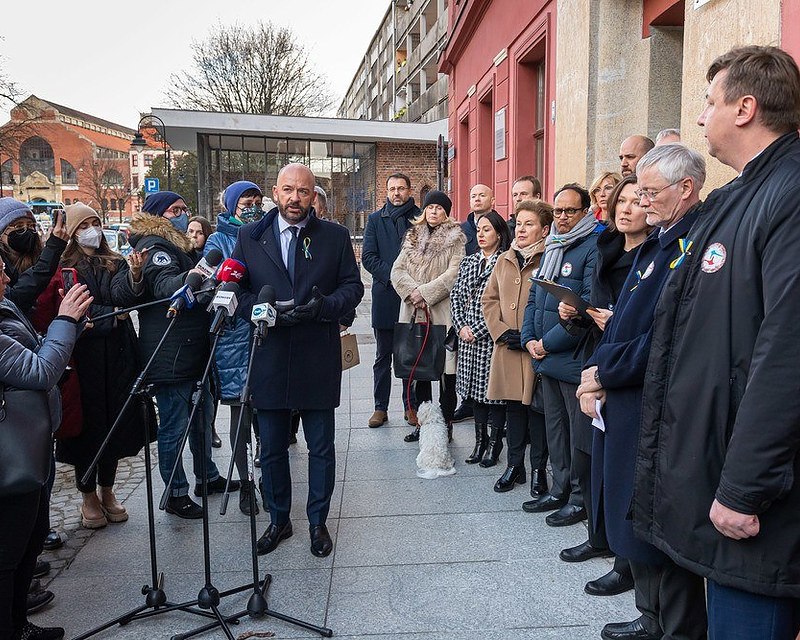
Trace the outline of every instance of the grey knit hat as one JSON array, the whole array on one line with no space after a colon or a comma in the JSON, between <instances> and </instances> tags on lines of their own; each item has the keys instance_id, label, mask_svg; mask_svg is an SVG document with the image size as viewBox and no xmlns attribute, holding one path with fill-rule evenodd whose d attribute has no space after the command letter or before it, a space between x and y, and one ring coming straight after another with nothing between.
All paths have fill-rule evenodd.
<instances>
[{"instance_id":1,"label":"grey knit hat","mask_svg":"<svg viewBox=\"0 0 800 640\"><path fill-rule=\"evenodd\" d=\"M27 204L10 197L2 197L0 200L0 234L4 231L6 227L17 219L27 216L34 220L33 212Z\"/></svg>"}]
</instances>

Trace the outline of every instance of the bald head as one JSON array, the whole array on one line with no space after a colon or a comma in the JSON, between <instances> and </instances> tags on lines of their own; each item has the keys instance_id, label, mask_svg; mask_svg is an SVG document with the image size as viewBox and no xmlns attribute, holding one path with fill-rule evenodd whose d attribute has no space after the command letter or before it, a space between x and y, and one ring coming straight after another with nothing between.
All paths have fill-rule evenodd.
<instances>
[{"instance_id":1,"label":"bald head","mask_svg":"<svg viewBox=\"0 0 800 640\"><path fill-rule=\"evenodd\" d=\"M476 214L476 216L485 214L492 210L495 201L492 189L485 185L481 184L477 184L470 190L470 210Z\"/></svg>"},{"instance_id":2,"label":"bald head","mask_svg":"<svg viewBox=\"0 0 800 640\"><path fill-rule=\"evenodd\" d=\"M299 163L292 163L283 167L278 174L277 183L273 188L273 199L277 204L281 216L289 223L295 224L305 219L309 214L315 194L315 176L308 167Z\"/></svg>"},{"instance_id":3,"label":"bald head","mask_svg":"<svg viewBox=\"0 0 800 640\"><path fill-rule=\"evenodd\" d=\"M622 142L619 153L620 167L620 173L625 177L634 173L637 164L640 158L656 145L650 138L642 135L634 135L628 137Z\"/></svg>"}]
</instances>

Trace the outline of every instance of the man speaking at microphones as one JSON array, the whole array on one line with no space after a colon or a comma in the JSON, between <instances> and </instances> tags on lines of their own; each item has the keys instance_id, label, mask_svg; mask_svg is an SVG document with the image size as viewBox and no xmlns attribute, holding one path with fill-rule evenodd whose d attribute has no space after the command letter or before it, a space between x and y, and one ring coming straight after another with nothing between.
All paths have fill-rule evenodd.
<instances>
[{"instance_id":1,"label":"man speaking at microphones","mask_svg":"<svg viewBox=\"0 0 800 640\"><path fill-rule=\"evenodd\" d=\"M162 304L139 310L140 330L139 344L143 363L147 362L154 352L172 318L176 316L175 324L167 336L148 373L146 384L153 386L159 413L158 444L159 468L163 481L167 482L178 455L178 448L189 417L191 398L196 382L202 378L204 367L210 352L209 329L210 315L190 291L196 291L203 275L200 270L188 274L195 266L191 242L185 232L188 221L187 206L179 194L167 191L150 195L145 201L142 212L134 217L131 227L131 244L138 250L149 249L142 273L145 286L141 302L172 297L168 312ZM195 495L200 495L201 456L205 455L209 492L223 491L225 482L211 458L211 425L213 418L213 399L207 387L203 392L189 438L195 476ZM166 512L188 519L202 518L202 509L188 495L189 485L183 466L179 463L166 508ZM220 255L213 259L219 264Z\"/></svg>"},{"instance_id":2,"label":"man speaking at microphones","mask_svg":"<svg viewBox=\"0 0 800 640\"><path fill-rule=\"evenodd\" d=\"M347 228L317 218L313 213L315 177L306 166L294 163L283 167L273 188L273 200L279 204L260 220L240 229L233 256L248 267L238 306L241 317L250 317L256 294L266 285L273 286L278 302L293 301L294 308L278 313L276 326L268 331L254 355L252 397L260 430L263 486L271 523L258 542L259 554L269 553L293 533L290 517L291 483L289 463L290 416L292 408L299 410L309 451L307 513L312 553L319 557L327 556L333 547L326 523L335 478L334 411L340 401L341 379L341 351L338 319L353 313L364 291ZM278 305L284 309L292 305Z\"/></svg>"}]
</instances>

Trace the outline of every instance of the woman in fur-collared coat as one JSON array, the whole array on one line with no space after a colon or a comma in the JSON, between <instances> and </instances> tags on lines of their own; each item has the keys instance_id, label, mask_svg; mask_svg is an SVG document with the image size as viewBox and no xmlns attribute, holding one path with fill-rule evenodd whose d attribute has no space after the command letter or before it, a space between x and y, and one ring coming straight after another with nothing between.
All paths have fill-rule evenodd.
<instances>
[{"instance_id":1,"label":"woman in fur-collared coat","mask_svg":"<svg viewBox=\"0 0 800 640\"><path fill-rule=\"evenodd\" d=\"M430 191L426 196L423 207L423 213L409 230L404 239L400 253L391 270L391 283L403 302L400 309L399 322L409 322L415 313L423 314L422 310L427 306L434 324L445 325L448 330L452 323L451 314L450 293L456 280L460 263L464 256L466 239L459 224L449 217L452 206L450 199L442 191ZM440 381L440 404L445 419L452 433L452 418L456 403L455 382L456 366L455 353L447 352L444 375ZM431 382L416 382L416 398L419 403L432 399ZM419 425L404 438L408 443L419 439ZM416 423L416 415L411 415L411 423Z\"/></svg>"}]
</instances>

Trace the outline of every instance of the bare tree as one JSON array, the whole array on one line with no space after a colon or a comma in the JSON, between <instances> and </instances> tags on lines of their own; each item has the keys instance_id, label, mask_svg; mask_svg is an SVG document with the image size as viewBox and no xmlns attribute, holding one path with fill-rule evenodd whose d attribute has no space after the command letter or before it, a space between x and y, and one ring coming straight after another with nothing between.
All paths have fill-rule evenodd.
<instances>
[{"instance_id":1,"label":"bare tree","mask_svg":"<svg viewBox=\"0 0 800 640\"><path fill-rule=\"evenodd\" d=\"M253 25L219 25L205 40L192 42L193 68L171 76L172 88L167 91L167 98L175 107L211 111L297 116L306 115L319 115L333 108L334 100L327 88L327 80L309 65L307 52L291 30L277 27L268 22L259 22Z\"/></svg>"},{"instance_id":2,"label":"bare tree","mask_svg":"<svg viewBox=\"0 0 800 640\"><path fill-rule=\"evenodd\" d=\"M33 125L41 121L41 114L34 104L21 100L23 94L17 84L13 82L5 71L2 58L0 55L0 106L4 110L14 111L12 119L0 128L0 163L10 158L17 158L19 147L22 141L34 133Z\"/></svg>"},{"instance_id":3,"label":"bare tree","mask_svg":"<svg viewBox=\"0 0 800 640\"><path fill-rule=\"evenodd\" d=\"M81 200L85 203L101 213L103 224L107 223L107 214L111 210L110 205L112 200L117 200L117 210L122 211L127 201L131 196L131 189L129 172L125 160L99 157L95 156L86 158L80 163L81 183Z\"/></svg>"}]
</instances>

